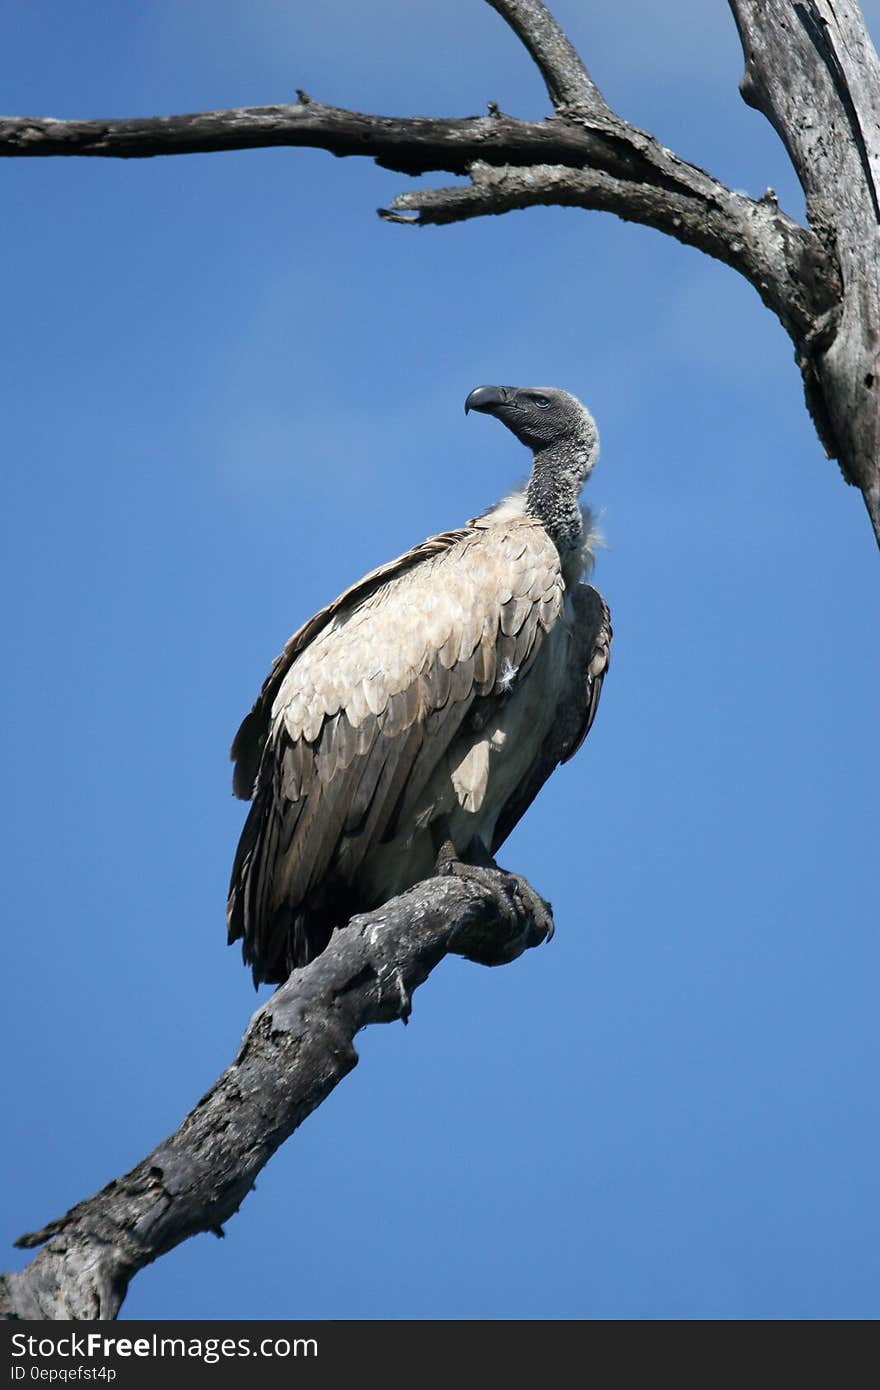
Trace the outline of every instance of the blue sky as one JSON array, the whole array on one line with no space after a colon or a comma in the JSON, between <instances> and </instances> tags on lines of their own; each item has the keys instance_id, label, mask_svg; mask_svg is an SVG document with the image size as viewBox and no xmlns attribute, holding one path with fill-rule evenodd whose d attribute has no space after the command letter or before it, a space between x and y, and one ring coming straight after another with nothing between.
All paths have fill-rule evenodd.
<instances>
[{"instance_id":1,"label":"blue sky","mask_svg":"<svg viewBox=\"0 0 880 1390\"><path fill-rule=\"evenodd\" d=\"M4 704L6 943L2 1239L9 1268L25 1261L8 1246L130 1166L171 1130L232 1057L256 998L224 927L225 888L244 809L230 797L228 746L275 653L295 626L370 567L481 509L523 475L528 457L495 421L462 414L465 394L480 382L551 383L576 391L598 417L604 454L588 488L608 540L595 575L612 608L616 644L596 726L580 755L554 777L500 855L554 902L557 937L503 971L446 961L417 995L410 1027L373 1028L359 1038L360 1066L270 1163L222 1241L199 1236L137 1277L122 1312L128 1318L840 1319L878 1316L877 846L878 559L861 499L824 457L805 412L789 339L734 272L653 232L595 214L546 208L441 230L386 227L375 216L407 179L314 151L264 151L145 162L6 161L3 182ZM299 85L321 100L390 113L546 112L542 84L497 16L478 0L434 4L187 0L131 7L100 0L3 2L2 104L10 113L64 116L149 114L288 100ZM722 0L584 7L568 0L556 8L611 103L681 153L754 196L772 184L786 210L800 217L803 201L776 135L736 92L743 59Z\"/></svg>"}]
</instances>

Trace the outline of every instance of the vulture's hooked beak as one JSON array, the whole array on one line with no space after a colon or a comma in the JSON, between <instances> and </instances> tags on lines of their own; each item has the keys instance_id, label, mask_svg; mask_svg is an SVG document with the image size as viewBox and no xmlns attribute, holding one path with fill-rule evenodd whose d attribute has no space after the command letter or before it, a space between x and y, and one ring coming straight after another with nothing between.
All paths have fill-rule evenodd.
<instances>
[{"instance_id":1,"label":"vulture's hooked beak","mask_svg":"<svg viewBox=\"0 0 880 1390\"><path fill-rule=\"evenodd\" d=\"M465 402L465 415L472 410L492 414L500 407L508 403L511 395L510 389L502 386L480 386L471 391Z\"/></svg>"}]
</instances>

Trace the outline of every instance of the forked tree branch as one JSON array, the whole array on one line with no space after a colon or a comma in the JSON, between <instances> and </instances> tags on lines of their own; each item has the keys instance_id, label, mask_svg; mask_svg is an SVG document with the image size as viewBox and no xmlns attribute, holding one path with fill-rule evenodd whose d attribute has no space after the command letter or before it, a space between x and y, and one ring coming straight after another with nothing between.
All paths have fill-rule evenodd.
<instances>
[{"instance_id":1,"label":"forked tree branch","mask_svg":"<svg viewBox=\"0 0 880 1390\"><path fill-rule=\"evenodd\" d=\"M650 150L650 136L640 137L656 160L649 179L647 156L642 179L625 178L598 167L573 168L562 165L534 165L524 168L476 163L470 166L470 184L401 193L381 215L388 221L438 225L540 205L568 206L612 212L623 219L651 226L730 265L748 279L793 337L814 333L834 312L839 284L835 268L812 233L781 212L771 189L758 201L735 192L666 151Z\"/></svg>"},{"instance_id":2,"label":"forked tree branch","mask_svg":"<svg viewBox=\"0 0 880 1390\"><path fill-rule=\"evenodd\" d=\"M470 176L470 184L405 193L380 212L387 220L439 224L543 203L602 209L668 233L732 265L748 278L791 333L806 333L833 307L838 286L835 267L814 235L780 212L772 198L756 200L735 192L658 144L652 137L612 116L601 119L522 121L503 114L458 119L394 118L351 112L300 96L300 102L291 106L251 108L128 121L66 121L0 118L0 154L30 156L57 154L130 158L272 146L321 147L339 156L368 155L383 167L412 175L441 170Z\"/></svg>"},{"instance_id":3,"label":"forked tree branch","mask_svg":"<svg viewBox=\"0 0 880 1390\"><path fill-rule=\"evenodd\" d=\"M235 1059L182 1122L177 1131L128 1172L39 1231L19 1239L19 1246L44 1248L24 1270L0 1276L0 1319L114 1319L134 1274L193 1234L212 1231L222 1236L222 1223L235 1214L267 1160L358 1062L352 1039L368 1024L409 1018L412 994L447 953L460 954L484 964L504 964L545 939L552 927L548 909L521 880L494 870L469 871L469 877L442 877L425 881L373 913L354 918L313 963L292 975L253 1016Z\"/></svg>"},{"instance_id":4,"label":"forked tree branch","mask_svg":"<svg viewBox=\"0 0 880 1390\"><path fill-rule=\"evenodd\" d=\"M744 95L768 115L785 142L807 193L810 228L802 227L780 212L770 190L759 200L735 192L621 118L610 108L572 44L541 0L487 0L522 42L542 75L555 111L543 121L521 121L490 104L490 115L459 118L391 117L356 112L314 101L300 91L297 103L141 119L69 121L18 117L0 118L0 155L15 157L62 155L132 158L262 147L317 147L340 156L362 155L407 176L442 171L468 177L466 184L401 193L381 215L390 221L434 225L543 204L599 209L651 226L728 263L750 282L793 338L809 408L827 453L838 458L845 478L861 487L880 543L880 436L874 323L865 331L864 301L849 270L862 282L877 262L873 235L865 241L865 220L880 221L877 184L880 179L880 73L855 0L729 0L747 55ZM870 301L880 323L880 290ZM811 132L832 131L825 145Z\"/></svg>"}]
</instances>

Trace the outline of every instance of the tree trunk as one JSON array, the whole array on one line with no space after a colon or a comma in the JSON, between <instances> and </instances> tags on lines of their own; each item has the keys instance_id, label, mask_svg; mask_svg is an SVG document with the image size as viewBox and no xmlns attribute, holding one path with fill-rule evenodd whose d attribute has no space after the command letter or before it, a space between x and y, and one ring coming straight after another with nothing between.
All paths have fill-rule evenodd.
<instances>
[{"instance_id":1,"label":"tree trunk","mask_svg":"<svg viewBox=\"0 0 880 1390\"><path fill-rule=\"evenodd\" d=\"M838 459L845 479L861 489L880 542L880 389L878 358L880 351L880 203L877 196L880 171L880 65L857 4L827 0L730 0L744 49L746 72L740 87L745 100L768 117L784 142L805 193L808 223L840 270L839 290L831 310L812 332L795 339L811 412L827 451Z\"/></svg>"}]
</instances>

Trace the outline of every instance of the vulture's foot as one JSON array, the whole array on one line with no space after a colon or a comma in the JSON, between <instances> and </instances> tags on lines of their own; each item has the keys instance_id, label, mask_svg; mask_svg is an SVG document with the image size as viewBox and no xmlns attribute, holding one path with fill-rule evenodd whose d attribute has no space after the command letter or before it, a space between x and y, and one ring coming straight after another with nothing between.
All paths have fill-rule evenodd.
<instances>
[{"instance_id":1,"label":"vulture's foot","mask_svg":"<svg viewBox=\"0 0 880 1390\"><path fill-rule=\"evenodd\" d=\"M489 966L505 964L517 958L524 950L541 944L553 936L554 927L551 907L522 876L501 869L495 865L488 866L466 863L455 857L447 857L441 861L438 855L438 872L469 879L490 890L498 909L498 917L461 927L455 934L451 949L472 961Z\"/></svg>"}]
</instances>

